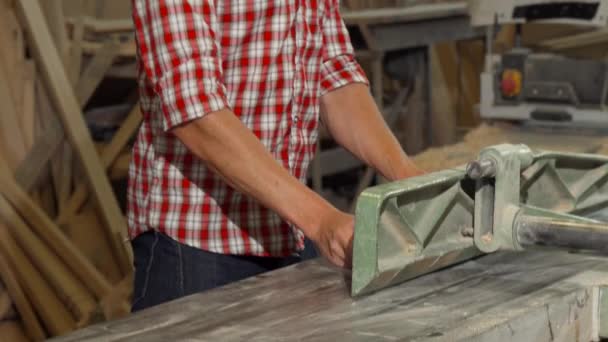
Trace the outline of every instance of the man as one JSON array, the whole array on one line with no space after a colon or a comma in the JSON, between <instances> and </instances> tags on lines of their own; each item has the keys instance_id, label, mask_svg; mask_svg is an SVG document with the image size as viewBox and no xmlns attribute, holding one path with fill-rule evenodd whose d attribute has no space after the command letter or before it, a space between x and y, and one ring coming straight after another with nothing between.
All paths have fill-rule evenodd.
<instances>
[{"instance_id":1,"label":"man","mask_svg":"<svg viewBox=\"0 0 608 342\"><path fill-rule=\"evenodd\" d=\"M354 223L353 216L338 210L304 185L308 165L315 152L319 116L326 125L336 141L388 179L395 180L421 173L405 154L383 120L370 94L364 74L355 60L347 31L340 16L338 0L132 0L138 46L141 102L144 120L135 145L130 173L128 220L134 248L136 273L133 311L192 293L215 287L296 262L306 235L313 241L322 255L338 267L350 267Z\"/></svg>"}]
</instances>

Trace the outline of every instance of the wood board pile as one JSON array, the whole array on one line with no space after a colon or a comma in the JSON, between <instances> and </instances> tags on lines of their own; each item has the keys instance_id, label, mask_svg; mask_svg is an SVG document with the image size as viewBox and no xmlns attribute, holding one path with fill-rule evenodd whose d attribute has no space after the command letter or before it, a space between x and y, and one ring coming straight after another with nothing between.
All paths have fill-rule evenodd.
<instances>
[{"instance_id":1,"label":"wood board pile","mask_svg":"<svg viewBox=\"0 0 608 342\"><path fill-rule=\"evenodd\" d=\"M83 108L114 60L115 51L106 51L116 40L97 41L89 53L85 50L88 24L86 18L78 18L76 26L63 18L60 3L46 0L0 0L0 163L0 312L0 339L17 340L41 340L66 333L95 322L121 317L129 313L133 274L132 257L126 231L126 221L111 187L107 173L124 152L126 145L138 128L142 117L135 104L120 128L107 144L96 146L85 122Z\"/></svg>"},{"instance_id":2,"label":"wood board pile","mask_svg":"<svg viewBox=\"0 0 608 342\"><path fill-rule=\"evenodd\" d=\"M451 145L428 149L412 158L420 167L429 172L433 172L461 166L477 158L479 152L485 147L504 143L515 144L525 144L536 150L546 150L564 152L601 154L608 155L608 139L598 132L569 130L557 130L546 128L523 129L504 123L497 123L493 125L483 124L469 131L460 142Z\"/></svg>"}]
</instances>

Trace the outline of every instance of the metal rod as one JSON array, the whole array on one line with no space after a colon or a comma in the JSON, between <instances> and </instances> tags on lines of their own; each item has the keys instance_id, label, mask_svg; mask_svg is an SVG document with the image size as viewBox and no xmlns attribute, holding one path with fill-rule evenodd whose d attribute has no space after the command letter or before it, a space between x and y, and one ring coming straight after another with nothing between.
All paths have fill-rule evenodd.
<instances>
[{"instance_id":1,"label":"metal rod","mask_svg":"<svg viewBox=\"0 0 608 342\"><path fill-rule=\"evenodd\" d=\"M555 218L526 215L524 214L517 218L514 228L516 231L518 242L523 246L546 246L585 250L593 250L597 251L608 252L608 223L596 223L578 222Z\"/></svg>"}]
</instances>

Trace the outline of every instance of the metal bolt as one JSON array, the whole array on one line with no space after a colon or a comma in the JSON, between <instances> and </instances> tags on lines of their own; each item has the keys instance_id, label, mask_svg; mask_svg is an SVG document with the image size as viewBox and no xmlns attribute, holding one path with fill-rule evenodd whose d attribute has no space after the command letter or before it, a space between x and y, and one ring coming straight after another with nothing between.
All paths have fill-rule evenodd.
<instances>
[{"instance_id":1,"label":"metal bolt","mask_svg":"<svg viewBox=\"0 0 608 342\"><path fill-rule=\"evenodd\" d=\"M488 159L484 159L479 161L473 161L468 164L466 168L466 172L468 176L472 179L476 180L487 177L493 177L496 173L496 168L495 164L492 160Z\"/></svg>"},{"instance_id":2,"label":"metal bolt","mask_svg":"<svg viewBox=\"0 0 608 342\"><path fill-rule=\"evenodd\" d=\"M461 231L461 234L465 237L473 237L474 235L474 228L472 227L463 227Z\"/></svg>"}]
</instances>

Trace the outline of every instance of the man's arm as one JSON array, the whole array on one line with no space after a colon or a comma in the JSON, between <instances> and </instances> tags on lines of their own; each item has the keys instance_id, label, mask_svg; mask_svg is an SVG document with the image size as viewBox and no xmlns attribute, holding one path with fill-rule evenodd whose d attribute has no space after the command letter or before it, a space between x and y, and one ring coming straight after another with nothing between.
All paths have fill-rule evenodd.
<instances>
[{"instance_id":1,"label":"man's arm","mask_svg":"<svg viewBox=\"0 0 608 342\"><path fill-rule=\"evenodd\" d=\"M323 27L323 37L324 41L323 62L321 70L321 117L336 141L368 165L374 168L390 181L417 175L422 173L407 156L385 122L366 86L368 82L360 66L356 62L348 31L339 12L339 0L329 0Z\"/></svg>"},{"instance_id":2,"label":"man's arm","mask_svg":"<svg viewBox=\"0 0 608 342\"><path fill-rule=\"evenodd\" d=\"M257 138L228 108L225 85L221 82L223 76L217 39L218 19L215 14L215 0L194 2L183 0L133 0L133 9L139 56L143 69L160 100L162 111L160 119L165 134L173 134L195 155L238 191L252 197L301 229L314 241L322 254L337 266L349 266L354 222L353 217L336 209L289 174L282 166L278 164Z\"/></svg>"},{"instance_id":3,"label":"man's arm","mask_svg":"<svg viewBox=\"0 0 608 342\"><path fill-rule=\"evenodd\" d=\"M226 182L239 191L252 197L304 231L309 238L316 243L322 254L334 264L343 267L349 267L354 223L353 217L338 210L292 176L274 159L257 138L230 110L224 109L175 128L171 131L198 157L223 178Z\"/></svg>"},{"instance_id":4,"label":"man's arm","mask_svg":"<svg viewBox=\"0 0 608 342\"><path fill-rule=\"evenodd\" d=\"M321 99L321 115L331 134L338 143L368 165L374 168L389 180L396 180L419 175L423 173L408 157L387 125L366 85L353 83L327 93Z\"/></svg>"}]
</instances>

